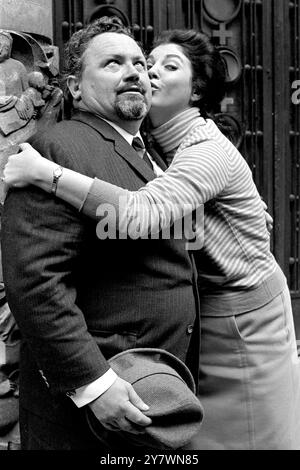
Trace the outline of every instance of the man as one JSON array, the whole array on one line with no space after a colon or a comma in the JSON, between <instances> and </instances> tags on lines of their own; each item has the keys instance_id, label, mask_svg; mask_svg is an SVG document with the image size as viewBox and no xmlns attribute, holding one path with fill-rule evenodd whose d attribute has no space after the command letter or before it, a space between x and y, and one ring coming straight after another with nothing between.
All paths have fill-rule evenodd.
<instances>
[{"instance_id":1,"label":"man","mask_svg":"<svg viewBox=\"0 0 300 470\"><path fill-rule=\"evenodd\" d=\"M46 133L35 137L32 144L44 155L58 163L53 179L52 196L33 188L10 192L6 199L3 220L2 246L5 282L9 304L24 336L21 367L21 436L23 449L77 449L100 448L84 420L84 408L89 407L106 430L124 430L134 433L142 432L152 422L144 413L148 408L136 394L131 385L120 378L108 367L107 359L119 352L134 347L156 347L165 349L186 361L188 354L194 357L194 376L197 372L198 349L191 350L191 334L197 313L193 267L183 240L98 240L95 224L69 206L54 197L62 165L90 176L96 176L135 191L155 177L154 168L159 171L157 163L151 169L131 146L133 138L139 135L139 126L150 108L151 90L144 56L139 46L115 20L104 18L71 37L67 55L68 87L77 110L70 121L61 122ZM110 448L104 436L103 448Z\"/></svg>"}]
</instances>

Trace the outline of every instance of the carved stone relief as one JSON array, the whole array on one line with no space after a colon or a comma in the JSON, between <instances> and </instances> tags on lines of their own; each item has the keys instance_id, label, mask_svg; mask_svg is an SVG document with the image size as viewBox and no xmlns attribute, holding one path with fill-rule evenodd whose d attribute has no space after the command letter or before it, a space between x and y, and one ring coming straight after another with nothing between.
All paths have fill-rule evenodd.
<instances>
[{"instance_id":1,"label":"carved stone relief","mask_svg":"<svg viewBox=\"0 0 300 470\"><path fill-rule=\"evenodd\" d=\"M59 70L58 63L58 49L46 42L42 45L30 34L0 29L0 173L1 175L9 155L18 151L18 144L25 141L41 128L54 124L60 117L63 94L57 83L57 78ZM0 198L2 195L2 189L0 185Z\"/></svg>"}]
</instances>

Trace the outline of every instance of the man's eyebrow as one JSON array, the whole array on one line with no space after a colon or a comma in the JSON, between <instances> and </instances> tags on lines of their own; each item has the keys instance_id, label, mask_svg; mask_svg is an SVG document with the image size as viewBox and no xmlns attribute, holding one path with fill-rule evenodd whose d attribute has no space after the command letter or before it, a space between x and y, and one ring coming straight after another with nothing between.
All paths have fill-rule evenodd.
<instances>
[{"instance_id":1,"label":"man's eyebrow","mask_svg":"<svg viewBox=\"0 0 300 470\"><path fill-rule=\"evenodd\" d=\"M116 59L120 60L124 59L125 55L116 53L108 53L104 55L103 56L103 60L112 59ZM145 57L142 55L137 55L133 57L133 60L141 60L146 61Z\"/></svg>"},{"instance_id":2,"label":"man's eyebrow","mask_svg":"<svg viewBox=\"0 0 300 470\"><path fill-rule=\"evenodd\" d=\"M122 54L113 53L107 52L108 53L104 53L102 57L104 58L102 59L121 59L123 57Z\"/></svg>"}]
</instances>

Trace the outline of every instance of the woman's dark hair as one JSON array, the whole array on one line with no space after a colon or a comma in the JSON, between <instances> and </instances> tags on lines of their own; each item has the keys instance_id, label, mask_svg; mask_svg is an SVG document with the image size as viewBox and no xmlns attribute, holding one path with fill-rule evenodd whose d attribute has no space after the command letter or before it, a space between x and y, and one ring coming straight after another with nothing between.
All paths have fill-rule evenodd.
<instances>
[{"instance_id":1,"label":"woman's dark hair","mask_svg":"<svg viewBox=\"0 0 300 470\"><path fill-rule=\"evenodd\" d=\"M200 109L202 117L214 119L221 130L229 137L228 127L226 131L221 124L217 122L218 120L214 118L214 114L219 112L220 103L224 97L226 89L226 81L227 71L225 62L218 50L211 42L208 36L201 32L194 30L182 30L176 29L162 32L154 41L153 48L160 45L172 43L181 47L182 51L189 60L192 67L192 77L194 90L200 94L200 99L193 104Z\"/></svg>"}]
</instances>

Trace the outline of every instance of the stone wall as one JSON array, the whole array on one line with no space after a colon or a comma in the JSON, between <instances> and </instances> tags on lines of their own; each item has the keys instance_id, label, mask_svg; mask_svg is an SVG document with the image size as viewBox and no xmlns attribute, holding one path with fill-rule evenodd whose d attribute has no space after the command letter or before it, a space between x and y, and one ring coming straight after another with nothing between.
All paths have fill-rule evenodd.
<instances>
[{"instance_id":1,"label":"stone wall","mask_svg":"<svg viewBox=\"0 0 300 470\"><path fill-rule=\"evenodd\" d=\"M54 46L52 41L53 35L52 0L0 0L0 41L2 33L8 33L12 39L10 57L4 60L0 53L0 177L9 155L18 151L18 144L27 140L37 131L56 122L60 118L62 98L62 93L58 85L59 61L58 47ZM21 87L18 83L18 76L23 75ZM2 189L0 184L0 200L2 195ZM21 71L22 66L25 72Z\"/></svg>"},{"instance_id":2,"label":"stone wall","mask_svg":"<svg viewBox=\"0 0 300 470\"><path fill-rule=\"evenodd\" d=\"M43 36L50 39L52 42L53 36L52 5L52 0L0 0L0 28L26 32Z\"/></svg>"}]
</instances>

